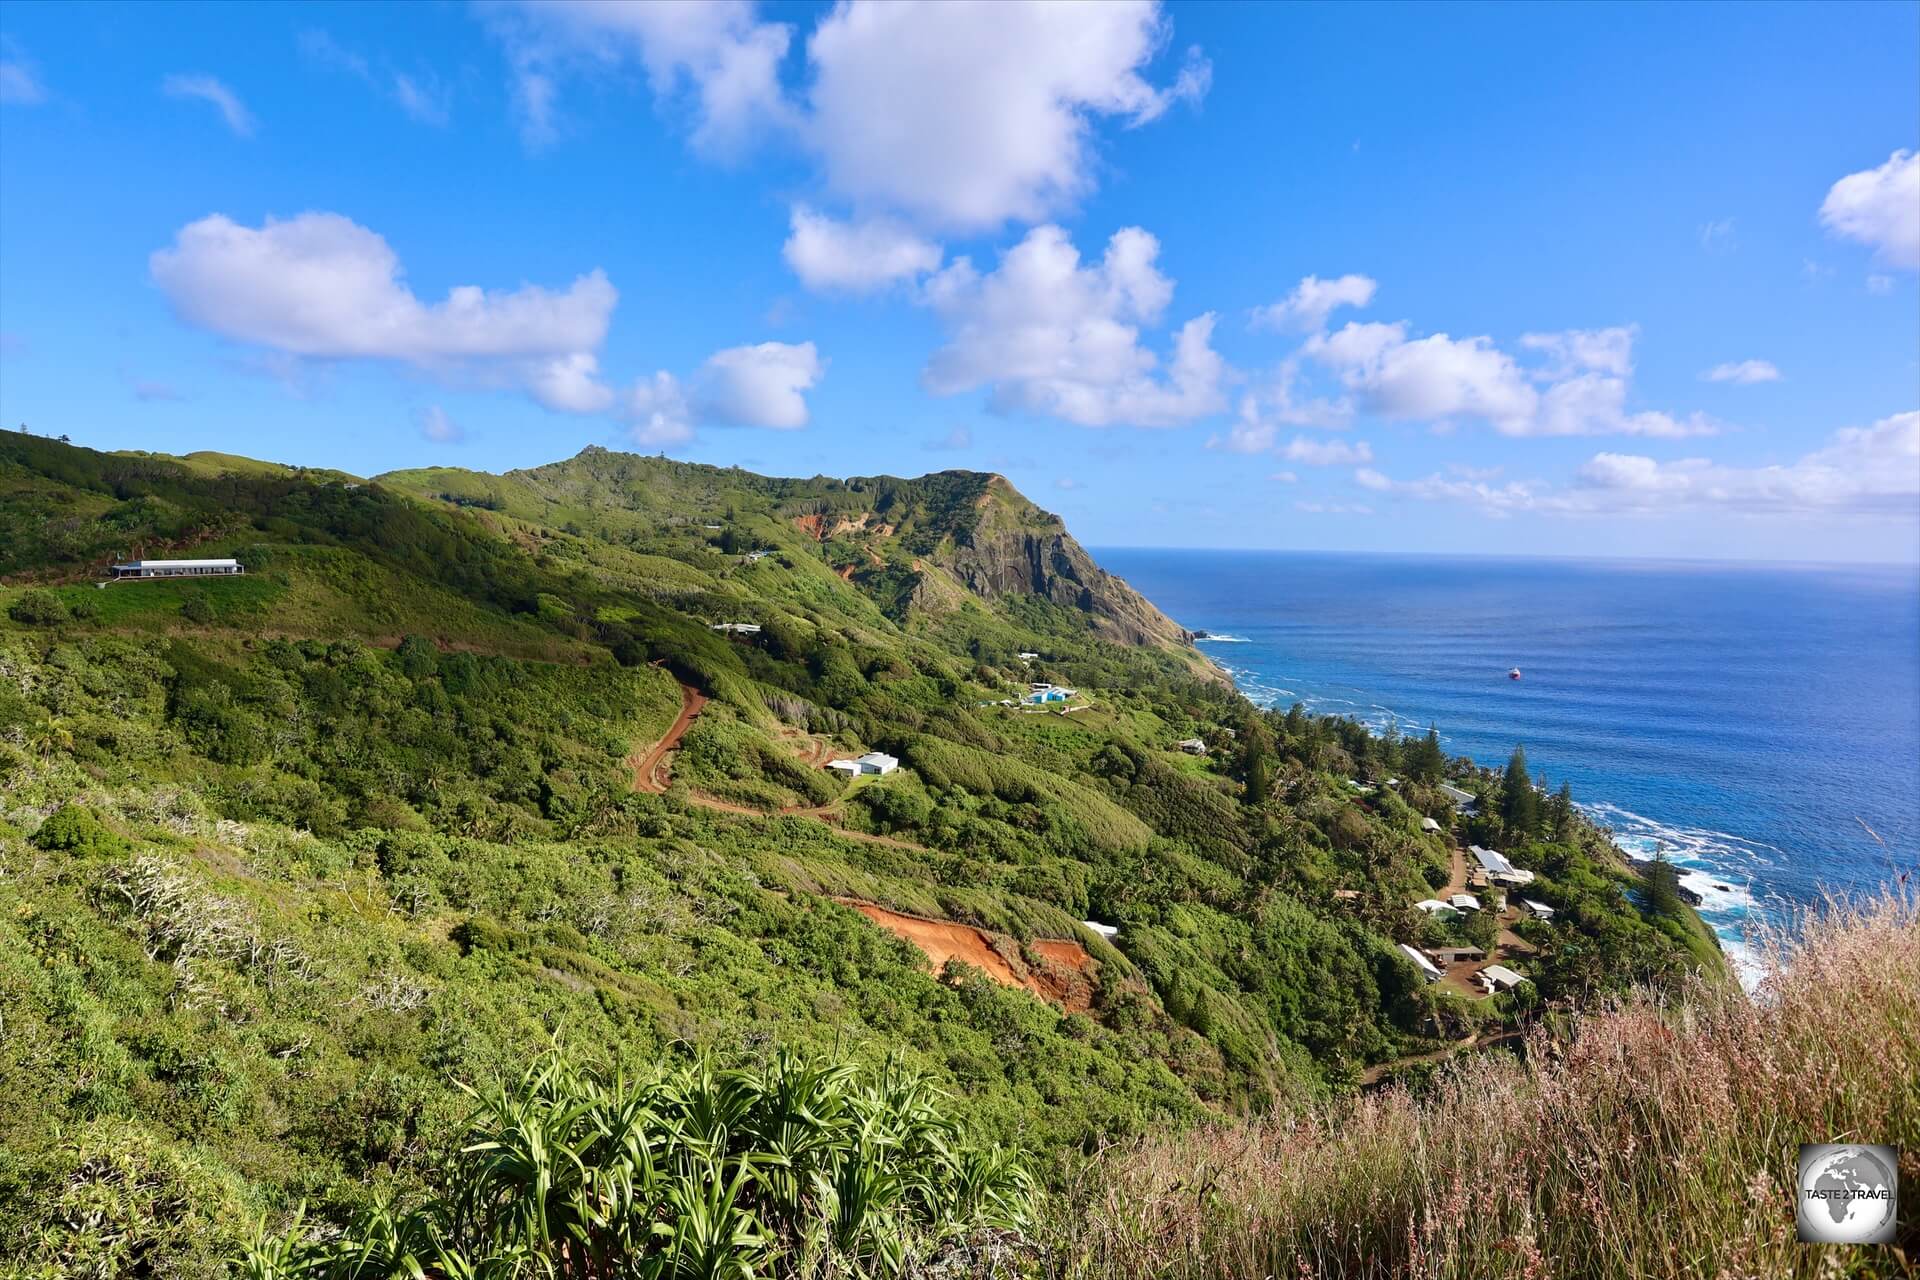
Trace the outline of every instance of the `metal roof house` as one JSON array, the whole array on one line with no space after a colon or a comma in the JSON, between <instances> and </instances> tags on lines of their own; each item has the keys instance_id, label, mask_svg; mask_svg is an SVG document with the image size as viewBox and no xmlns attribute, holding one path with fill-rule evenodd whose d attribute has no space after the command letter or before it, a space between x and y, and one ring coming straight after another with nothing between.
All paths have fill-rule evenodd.
<instances>
[{"instance_id":1,"label":"metal roof house","mask_svg":"<svg viewBox=\"0 0 1920 1280\"><path fill-rule=\"evenodd\" d=\"M1492 964L1476 973L1476 978L1489 993L1499 990L1509 990L1524 982L1529 981L1526 977L1502 965Z\"/></svg>"},{"instance_id":2,"label":"metal roof house","mask_svg":"<svg viewBox=\"0 0 1920 1280\"><path fill-rule=\"evenodd\" d=\"M1522 899L1522 904L1527 911L1535 917L1544 921L1552 919L1554 912L1554 908L1547 904L1531 899Z\"/></svg>"},{"instance_id":3,"label":"metal roof house","mask_svg":"<svg viewBox=\"0 0 1920 1280\"><path fill-rule=\"evenodd\" d=\"M1197 738L1191 738L1175 743L1176 748L1190 755L1207 755L1207 747L1203 739Z\"/></svg>"},{"instance_id":4,"label":"metal roof house","mask_svg":"<svg viewBox=\"0 0 1920 1280\"><path fill-rule=\"evenodd\" d=\"M1441 824L1432 817L1423 817L1420 824L1423 832L1438 832L1442 830Z\"/></svg>"},{"instance_id":5,"label":"metal roof house","mask_svg":"<svg viewBox=\"0 0 1920 1280\"><path fill-rule=\"evenodd\" d=\"M1430 914L1443 913L1455 913L1457 909L1447 902L1436 899L1430 898L1415 903L1416 908Z\"/></svg>"},{"instance_id":6,"label":"metal roof house","mask_svg":"<svg viewBox=\"0 0 1920 1280\"><path fill-rule=\"evenodd\" d=\"M232 558L215 559L186 559L138 560L116 563L111 566L112 576L116 579L140 579L237 575L244 573L244 567Z\"/></svg>"},{"instance_id":7,"label":"metal roof house","mask_svg":"<svg viewBox=\"0 0 1920 1280\"><path fill-rule=\"evenodd\" d=\"M1487 875L1488 879L1497 883L1521 885L1531 883L1534 877L1532 872L1517 868L1501 853L1474 845L1468 848Z\"/></svg>"},{"instance_id":8,"label":"metal roof house","mask_svg":"<svg viewBox=\"0 0 1920 1280\"><path fill-rule=\"evenodd\" d=\"M1119 935L1118 927L1088 919L1081 922L1084 926L1104 939L1111 940Z\"/></svg>"},{"instance_id":9,"label":"metal roof house","mask_svg":"<svg viewBox=\"0 0 1920 1280\"><path fill-rule=\"evenodd\" d=\"M829 761L828 768L844 772L850 776L890 774L898 768L899 762L897 758L880 752L870 752L857 758Z\"/></svg>"},{"instance_id":10,"label":"metal roof house","mask_svg":"<svg viewBox=\"0 0 1920 1280\"><path fill-rule=\"evenodd\" d=\"M1449 900L1449 905L1457 911L1480 910L1480 901L1473 895L1463 892L1453 894Z\"/></svg>"},{"instance_id":11,"label":"metal roof house","mask_svg":"<svg viewBox=\"0 0 1920 1280\"><path fill-rule=\"evenodd\" d=\"M1440 783L1438 789L1463 812L1469 813L1473 812L1477 805L1477 799L1472 794L1450 784Z\"/></svg>"},{"instance_id":12,"label":"metal roof house","mask_svg":"<svg viewBox=\"0 0 1920 1280\"><path fill-rule=\"evenodd\" d=\"M1398 944L1399 948L1414 964L1428 982L1438 981L1444 974L1429 958L1412 946L1403 943Z\"/></svg>"}]
</instances>

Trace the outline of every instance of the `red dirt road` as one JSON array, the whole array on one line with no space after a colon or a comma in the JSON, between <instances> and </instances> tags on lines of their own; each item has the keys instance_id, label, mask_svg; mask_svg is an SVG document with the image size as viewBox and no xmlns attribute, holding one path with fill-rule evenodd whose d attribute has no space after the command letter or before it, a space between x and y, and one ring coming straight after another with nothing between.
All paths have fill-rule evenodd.
<instances>
[{"instance_id":1,"label":"red dirt road","mask_svg":"<svg viewBox=\"0 0 1920 1280\"><path fill-rule=\"evenodd\" d=\"M1085 974L1093 961L1078 941L1059 939L1035 940L1029 949L1044 962L1036 968L1022 963L1019 972L993 944L997 939L1005 949L1017 952L1017 944L968 925L903 914L864 900L837 899L922 951L937 974L951 958L980 969L995 981L1005 986L1021 988L1072 1013L1090 1009L1092 990Z\"/></svg>"},{"instance_id":2,"label":"red dirt road","mask_svg":"<svg viewBox=\"0 0 1920 1280\"><path fill-rule=\"evenodd\" d=\"M664 793L668 785L667 755L678 746L693 720L710 699L690 686L681 684L683 707L665 736L644 755L632 758L633 776L632 786L635 790L657 794Z\"/></svg>"}]
</instances>

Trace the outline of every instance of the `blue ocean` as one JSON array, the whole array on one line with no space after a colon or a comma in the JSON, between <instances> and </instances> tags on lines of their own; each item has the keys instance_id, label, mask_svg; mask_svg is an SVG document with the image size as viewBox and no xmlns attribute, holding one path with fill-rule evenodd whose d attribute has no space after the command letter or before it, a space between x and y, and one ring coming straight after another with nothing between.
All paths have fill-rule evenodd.
<instances>
[{"instance_id":1,"label":"blue ocean","mask_svg":"<svg viewBox=\"0 0 1920 1280\"><path fill-rule=\"evenodd\" d=\"M1106 549L1095 555L1183 625L1212 635L1199 644L1257 704L1355 717L1378 731L1422 732L1435 723L1447 751L1498 767L1519 742L1535 772L1571 785L1576 800L1636 858L1664 851L1703 898L1705 915L1737 959L1749 923L1830 891L1863 891L1920 866L1920 574L1910 567L1821 567L1300 553Z\"/></svg>"}]
</instances>

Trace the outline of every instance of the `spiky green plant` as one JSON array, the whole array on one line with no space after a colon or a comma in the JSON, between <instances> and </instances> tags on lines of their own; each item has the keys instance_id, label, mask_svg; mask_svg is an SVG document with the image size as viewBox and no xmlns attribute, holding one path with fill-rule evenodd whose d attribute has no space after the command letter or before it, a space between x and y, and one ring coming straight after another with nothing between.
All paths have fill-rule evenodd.
<instances>
[{"instance_id":1,"label":"spiky green plant","mask_svg":"<svg viewBox=\"0 0 1920 1280\"><path fill-rule=\"evenodd\" d=\"M981 1228L1018 1232L1028 1225L1035 1184L1017 1158L1001 1148L976 1146L946 1112L938 1090L893 1066L869 1077L850 1065L779 1055L761 1068L720 1069L708 1061L641 1079L603 1078L554 1051L517 1078L476 1091L467 1140L448 1163L437 1197L410 1209L379 1203L333 1239L311 1235L298 1224L277 1236L262 1228L241 1264L247 1280L323 1280L637 1277L641 1280L738 1280L795 1275L895 1276Z\"/></svg>"}]
</instances>

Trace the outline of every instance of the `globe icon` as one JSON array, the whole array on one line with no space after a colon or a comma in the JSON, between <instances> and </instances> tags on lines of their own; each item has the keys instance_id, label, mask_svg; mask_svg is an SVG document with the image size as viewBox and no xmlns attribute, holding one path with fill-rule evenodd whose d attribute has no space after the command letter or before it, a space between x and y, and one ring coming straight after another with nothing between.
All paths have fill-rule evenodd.
<instances>
[{"instance_id":1,"label":"globe icon","mask_svg":"<svg viewBox=\"0 0 1920 1280\"><path fill-rule=\"evenodd\" d=\"M1895 1210L1896 1174L1877 1150L1854 1145L1829 1148L1804 1165L1801 1174L1801 1218L1804 1227L1819 1241L1838 1243L1868 1242L1880 1237L1890 1224Z\"/></svg>"}]
</instances>

